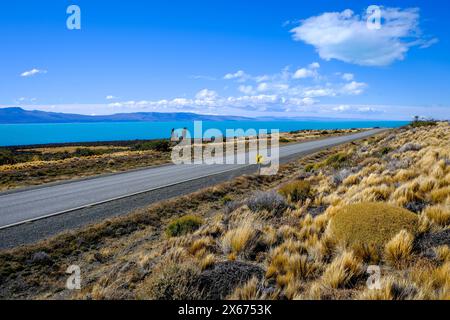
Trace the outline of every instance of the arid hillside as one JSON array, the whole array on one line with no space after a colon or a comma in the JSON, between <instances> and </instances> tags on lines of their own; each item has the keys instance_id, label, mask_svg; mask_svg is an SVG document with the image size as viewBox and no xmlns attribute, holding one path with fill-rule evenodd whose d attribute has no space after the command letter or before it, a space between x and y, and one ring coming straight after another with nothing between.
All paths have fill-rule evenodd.
<instances>
[{"instance_id":1,"label":"arid hillside","mask_svg":"<svg viewBox=\"0 0 450 320\"><path fill-rule=\"evenodd\" d=\"M58 236L35 245L0 253L0 298L93 299L440 299L450 299L450 124L443 122L392 130L375 137L330 149L285 165L275 177L245 176L191 195L162 202L132 214ZM68 276L65 272L69 265L78 265L81 270L81 290L69 290L64 287Z\"/></svg>"}]
</instances>

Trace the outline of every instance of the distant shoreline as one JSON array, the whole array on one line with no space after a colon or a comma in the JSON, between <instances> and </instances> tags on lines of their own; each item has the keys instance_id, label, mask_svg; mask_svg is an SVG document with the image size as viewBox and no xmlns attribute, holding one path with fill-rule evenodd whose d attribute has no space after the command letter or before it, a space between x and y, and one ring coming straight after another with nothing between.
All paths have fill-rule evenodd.
<instances>
[{"instance_id":1,"label":"distant shoreline","mask_svg":"<svg viewBox=\"0 0 450 320\"><path fill-rule=\"evenodd\" d=\"M27 147L60 145L64 146L77 144L78 145L119 144L126 145L130 142L169 139L172 129L180 129L185 127L197 138L208 129L216 129L225 134L226 130L235 130L242 129L246 131L250 129L270 131L276 129L282 132L287 132L299 130L322 130L355 129L382 127L393 128L407 125L410 121L305 121L202 121L202 132L195 133L193 121L157 122L77 123L63 123L47 125L41 124L20 124L8 125L0 124L0 147Z\"/></svg>"}]
</instances>

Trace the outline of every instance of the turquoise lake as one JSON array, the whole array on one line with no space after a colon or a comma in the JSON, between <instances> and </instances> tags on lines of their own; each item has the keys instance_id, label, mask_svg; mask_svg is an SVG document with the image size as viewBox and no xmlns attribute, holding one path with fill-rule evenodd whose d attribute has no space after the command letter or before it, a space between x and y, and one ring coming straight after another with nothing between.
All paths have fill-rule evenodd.
<instances>
[{"instance_id":1,"label":"turquoise lake","mask_svg":"<svg viewBox=\"0 0 450 320\"><path fill-rule=\"evenodd\" d=\"M166 138L170 137L172 128L178 129L186 127L193 134L194 122L105 122L103 123L73 123L51 124L0 124L0 146L8 146L76 142L87 142ZM258 130L263 129L270 130L277 129L282 132L305 129L336 129L381 127L392 128L402 126L409 122L403 121L236 121L208 122L202 122L203 131L213 128L220 130L225 135L227 129L253 129Z\"/></svg>"}]
</instances>

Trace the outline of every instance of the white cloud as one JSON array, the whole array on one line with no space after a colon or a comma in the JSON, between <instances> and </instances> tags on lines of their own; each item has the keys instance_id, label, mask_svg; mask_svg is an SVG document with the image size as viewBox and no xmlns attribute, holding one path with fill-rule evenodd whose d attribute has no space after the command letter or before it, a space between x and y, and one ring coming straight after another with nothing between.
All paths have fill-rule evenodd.
<instances>
[{"instance_id":1,"label":"white cloud","mask_svg":"<svg viewBox=\"0 0 450 320\"><path fill-rule=\"evenodd\" d=\"M267 91L269 89L269 85L265 82L261 83L258 86L257 90L261 92Z\"/></svg>"},{"instance_id":2,"label":"white cloud","mask_svg":"<svg viewBox=\"0 0 450 320\"><path fill-rule=\"evenodd\" d=\"M334 106L332 110L340 112L342 112L346 111L350 109L350 106L346 105L341 105L336 107L335 108Z\"/></svg>"},{"instance_id":3,"label":"white cloud","mask_svg":"<svg viewBox=\"0 0 450 320\"><path fill-rule=\"evenodd\" d=\"M261 82L270 80L270 76L266 75L260 75L262 76L258 76L254 77L254 80L257 82Z\"/></svg>"},{"instance_id":4,"label":"white cloud","mask_svg":"<svg viewBox=\"0 0 450 320\"><path fill-rule=\"evenodd\" d=\"M367 86L367 84L362 82L359 82L353 81L349 83L348 83L343 86L342 91L344 94L353 95L358 95L362 93Z\"/></svg>"},{"instance_id":5,"label":"white cloud","mask_svg":"<svg viewBox=\"0 0 450 320\"><path fill-rule=\"evenodd\" d=\"M299 26L291 30L294 40L301 41L314 46L320 57L325 60L337 59L349 63L368 66L386 66L397 60L403 60L410 47L417 46L424 48L436 42L436 39L426 40L421 34L419 27L419 10L415 8L404 9L392 8L381 8L383 23L380 29L368 29L366 15L358 15L348 9L341 12L329 12L301 21Z\"/></svg>"},{"instance_id":6,"label":"white cloud","mask_svg":"<svg viewBox=\"0 0 450 320\"><path fill-rule=\"evenodd\" d=\"M197 80L205 80L212 81L216 80L216 78L211 76L203 75L191 75L189 78Z\"/></svg>"},{"instance_id":7,"label":"white cloud","mask_svg":"<svg viewBox=\"0 0 450 320\"><path fill-rule=\"evenodd\" d=\"M113 100L118 98L112 95L109 95L105 97L107 101L108 100Z\"/></svg>"},{"instance_id":8,"label":"white cloud","mask_svg":"<svg viewBox=\"0 0 450 320\"><path fill-rule=\"evenodd\" d=\"M203 101L201 100L207 101L211 101L216 99L218 95L217 94L215 91L206 89L203 89L196 94L195 98L198 100Z\"/></svg>"},{"instance_id":9,"label":"white cloud","mask_svg":"<svg viewBox=\"0 0 450 320\"><path fill-rule=\"evenodd\" d=\"M335 90L328 88L315 88L313 89L306 89L303 94L306 97L312 98L323 97L332 97L337 95L335 91Z\"/></svg>"},{"instance_id":10,"label":"white cloud","mask_svg":"<svg viewBox=\"0 0 450 320\"><path fill-rule=\"evenodd\" d=\"M248 86L242 85L240 86L239 86L238 90L243 93L247 95L252 94L254 91L253 86L249 85Z\"/></svg>"},{"instance_id":11,"label":"white cloud","mask_svg":"<svg viewBox=\"0 0 450 320\"><path fill-rule=\"evenodd\" d=\"M354 79L354 75L350 73L345 73L342 75L342 79L344 79L346 81L353 81Z\"/></svg>"},{"instance_id":12,"label":"white cloud","mask_svg":"<svg viewBox=\"0 0 450 320\"><path fill-rule=\"evenodd\" d=\"M363 113L376 113L380 112L376 109L372 107L361 107L357 108L357 111Z\"/></svg>"},{"instance_id":13,"label":"white cloud","mask_svg":"<svg viewBox=\"0 0 450 320\"><path fill-rule=\"evenodd\" d=\"M315 78L317 78L319 75L317 70L320 68L320 64L316 62L312 62L307 68L301 68L296 71L291 78L296 79Z\"/></svg>"},{"instance_id":14,"label":"white cloud","mask_svg":"<svg viewBox=\"0 0 450 320\"><path fill-rule=\"evenodd\" d=\"M211 89L205 88L196 93L192 98L180 97L155 101L130 101L111 103L110 107L131 110L155 110L166 109L187 110L196 112L215 111L219 112L228 108L232 108L244 110L279 112L289 110L298 110L319 105L322 98L342 97L362 94L367 87L367 83L352 81L342 81L343 73L338 73L339 81L332 83L326 75L322 76L319 74L320 64L315 62L293 72L287 67L283 68L280 72L267 75L256 76L248 74L243 71L228 74L224 78L237 80L236 93L232 94L222 95ZM240 82L242 78L246 78L246 84ZM349 73L345 78L352 78Z\"/></svg>"},{"instance_id":15,"label":"white cloud","mask_svg":"<svg viewBox=\"0 0 450 320\"><path fill-rule=\"evenodd\" d=\"M243 82L249 79L251 77L242 70L240 70L234 73L229 73L224 76L224 79L227 80L233 80L235 79L241 82Z\"/></svg>"},{"instance_id":16,"label":"white cloud","mask_svg":"<svg viewBox=\"0 0 450 320\"><path fill-rule=\"evenodd\" d=\"M310 77L314 77L315 73L313 70L310 70L305 68L301 68L296 71L293 76L294 79L301 79Z\"/></svg>"},{"instance_id":17,"label":"white cloud","mask_svg":"<svg viewBox=\"0 0 450 320\"><path fill-rule=\"evenodd\" d=\"M37 100L37 98L19 97L21 98L19 98L14 102L17 104L25 104L29 103L30 104L34 104Z\"/></svg>"},{"instance_id":18,"label":"white cloud","mask_svg":"<svg viewBox=\"0 0 450 320\"><path fill-rule=\"evenodd\" d=\"M20 74L21 77L28 77L33 76L37 74L44 74L48 72L46 70L42 70L34 68L33 69L26 71Z\"/></svg>"}]
</instances>

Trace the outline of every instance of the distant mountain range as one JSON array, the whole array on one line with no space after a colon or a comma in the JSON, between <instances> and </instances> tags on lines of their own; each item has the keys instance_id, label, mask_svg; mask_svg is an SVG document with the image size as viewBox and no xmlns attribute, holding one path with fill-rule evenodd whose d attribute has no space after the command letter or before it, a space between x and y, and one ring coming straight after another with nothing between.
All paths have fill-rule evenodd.
<instances>
[{"instance_id":1,"label":"distant mountain range","mask_svg":"<svg viewBox=\"0 0 450 320\"><path fill-rule=\"evenodd\" d=\"M229 121L252 120L252 118L241 117L237 116L227 116L205 115L190 113L177 112L173 113L146 112L130 113L124 113L109 115L98 115L93 116L85 115L48 112L35 110L31 111L23 109L19 107L11 107L9 108L0 108L0 124L15 124L38 123L59 123L114 122L140 122L163 121L167 122L172 121Z\"/></svg>"},{"instance_id":2,"label":"distant mountain range","mask_svg":"<svg viewBox=\"0 0 450 320\"><path fill-rule=\"evenodd\" d=\"M62 113L50 112L35 110L31 111L23 109L19 107L8 107L6 108L0 108L0 124L63 123L84 123L107 122L158 122L184 121L188 122L195 121L313 121L330 121L334 122L339 121L373 121L375 120L361 119L329 118L321 117L290 117L292 116L280 117L265 116L255 117L229 116L225 115L208 115L185 112L162 113L158 112L121 113L110 115L86 115Z\"/></svg>"}]
</instances>

